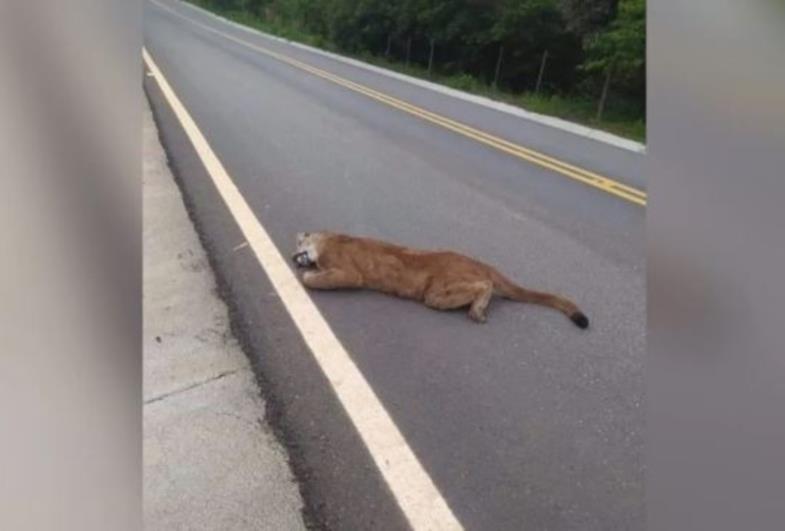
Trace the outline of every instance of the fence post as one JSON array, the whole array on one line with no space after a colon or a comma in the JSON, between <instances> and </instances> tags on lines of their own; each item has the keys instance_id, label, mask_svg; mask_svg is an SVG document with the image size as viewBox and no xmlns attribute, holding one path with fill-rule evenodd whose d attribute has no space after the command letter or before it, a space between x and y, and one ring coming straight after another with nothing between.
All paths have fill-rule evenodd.
<instances>
[{"instance_id":1,"label":"fence post","mask_svg":"<svg viewBox=\"0 0 785 531\"><path fill-rule=\"evenodd\" d=\"M547 60L548 56L548 50L546 49L543 53L540 67L536 84L535 90L535 94L538 94L540 90Z\"/></svg>"},{"instance_id":2,"label":"fence post","mask_svg":"<svg viewBox=\"0 0 785 531\"><path fill-rule=\"evenodd\" d=\"M435 39L431 37L430 42L430 50L428 66L428 76L430 77L432 73L432 69L434 56L435 44Z\"/></svg>"},{"instance_id":3,"label":"fence post","mask_svg":"<svg viewBox=\"0 0 785 531\"><path fill-rule=\"evenodd\" d=\"M604 110L606 103L612 73L613 63L610 63L606 69L606 73L605 78L603 85L601 96L599 103L596 117L596 121L599 122L601 121Z\"/></svg>"},{"instance_id":4,"label":"fence post","mask_svg":"<svg viewBox=\"0 0 785 531\"><path fill-rule=\"evenodd\" d=\"M500 75L504 49L503 45L500 44L498 56L495 69L494 80L491 87L495 90L498 86L498 82Z\"/></svg>"},{"instance_id":5,"label":"fence post","mask_svg":"<svg viewBox=\"0 0 785 531\"><path fill-rule=\"evenodd\" d=\"M390 32L387 37L387 41L385 53L385 57L389 56L391 51L392 37L392 32Z\"/></svg>"}]
</instances>

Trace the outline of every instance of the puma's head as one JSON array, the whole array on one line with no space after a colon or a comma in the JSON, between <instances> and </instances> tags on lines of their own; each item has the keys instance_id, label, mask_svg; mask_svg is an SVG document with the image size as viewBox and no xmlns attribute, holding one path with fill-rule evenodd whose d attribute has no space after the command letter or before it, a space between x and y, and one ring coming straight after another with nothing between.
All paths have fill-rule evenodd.
<instances>
[{"instance_id":1,"label":"puma's head","mask_svg":"<svg viewBox=\"0 0 785 531\"><path fill-rule=\"evenodd\" d=\"M320 233L298 232L296 238L296 250L292 257L296 265L303 268L311 267L315 265L318 257L317 244L320 237Z\"/></svg>"}]
</instances>

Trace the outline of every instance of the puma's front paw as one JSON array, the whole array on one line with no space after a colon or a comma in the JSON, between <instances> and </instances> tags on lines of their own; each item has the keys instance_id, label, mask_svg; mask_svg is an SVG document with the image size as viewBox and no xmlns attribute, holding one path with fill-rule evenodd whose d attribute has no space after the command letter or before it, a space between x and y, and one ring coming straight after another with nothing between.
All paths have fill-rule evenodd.
<instances>
[{"instance_id":1,"label":"puma's front paw","mask_svg":"<svg viewBox=\"0 0 785 531\"><path fill-rule=\"evenodd\" d=\"M472 310L468 311L468 316L474 321L478 323L485 323L487 320L487 315L483 312L476 312Z\"/></svg>"}]
</instances>

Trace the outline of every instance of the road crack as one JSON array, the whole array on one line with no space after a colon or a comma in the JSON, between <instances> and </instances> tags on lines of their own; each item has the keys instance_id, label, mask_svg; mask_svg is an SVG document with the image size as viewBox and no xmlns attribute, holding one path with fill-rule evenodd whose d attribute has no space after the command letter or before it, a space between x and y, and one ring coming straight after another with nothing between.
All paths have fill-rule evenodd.
<instances>
[{"instance_id":1,"label":"road crack","mask_svg":"<svg viewBox=\"0 0 785 531\"><path fill-rule=\"evenodd\" d=\"M167 392L151 398L144 401L143 405L147 405L187 391L202 386L206 384L237 373L245 369L233 369L235 370L223 371L217 375L204 380L190 384L184 387Z\"/></svg>"}]
</instances>

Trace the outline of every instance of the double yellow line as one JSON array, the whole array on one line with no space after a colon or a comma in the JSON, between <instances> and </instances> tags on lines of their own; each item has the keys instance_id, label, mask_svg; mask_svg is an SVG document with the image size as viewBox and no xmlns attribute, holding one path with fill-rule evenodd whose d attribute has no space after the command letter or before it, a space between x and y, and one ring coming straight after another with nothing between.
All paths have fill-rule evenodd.
<instances>
[{"instance_id":1,"label":"double yellow line","mask_svg":"<svg viewBox=\"0 0 785 531\"><path fill-rule=\"evenodd\" d=\"M419 118L452 131L518 158L548 169L641 206L645 206L647 201L647 193L609 178L530 149L406 102L373 89L263 47L252 44L217 30L187 17L153 0L156 5L193 24L208 32L221 36L233 42L318 77L336 84Z\"/></svg>"}]
</instances>

